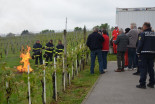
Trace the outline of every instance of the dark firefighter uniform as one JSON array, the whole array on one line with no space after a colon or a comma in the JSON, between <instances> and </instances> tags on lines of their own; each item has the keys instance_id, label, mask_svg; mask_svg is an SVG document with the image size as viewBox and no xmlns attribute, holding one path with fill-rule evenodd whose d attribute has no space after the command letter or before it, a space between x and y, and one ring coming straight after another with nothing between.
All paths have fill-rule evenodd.
<instances>
[{"instance_id":1,"label":"dark firefighter uniform","mask_svg":"<svg viewBox=\"0 0 155 104\"><path fill-rule=\"evenodd\" d=\"M35 65L38 65L38 59L39 59L41 66L43 64L42 55L42 45L40 43L36 43L35 45L34 43L33 49L34 55L33 53L35 60Z\"/></svg>"},{"instance_id":2,"label":"dark firefighter uniform","mask_svg":"<svg viewBox=\"0 0 155 104\"><path fill-rule=\"evenodd\" d=\"M150 27L149 29L144 30L143 34L142 32L139 38L139 41L137 51L138 54L142 54L140 55L141 59L141 64L142 66L140 70L140 86L146 86L147 71L148 72L150 77L149 84L147 85L153 86L154 84L154 68L153 70L154 65L155 49L155 33L151 31Z\"/></svg>"},{"instance_id":3,"label":"dark firefighter uniform","mask_svg":"<svg viewBox=\"0 0 155 104\"><path fill-rule=\"evenodd\" d=\"M59 55L61 57L63 55L64 49L64 45L60 44L59 43L56 47L56 53L55 57L57 58Z\"/></svg>"},{"instance_id":4,"label":"dark firefighter uniform","mask_svg":"<svg viewBox=\"0 0 155 104\"><path fill-rule=\"evenodd\" d=\"M49 58L51 62L53 58L53 55L55 52L53 43L48 42L45 47L45 48L46 62L45 62L47 66L48 64Z\"/></svg>"}]
</instances>

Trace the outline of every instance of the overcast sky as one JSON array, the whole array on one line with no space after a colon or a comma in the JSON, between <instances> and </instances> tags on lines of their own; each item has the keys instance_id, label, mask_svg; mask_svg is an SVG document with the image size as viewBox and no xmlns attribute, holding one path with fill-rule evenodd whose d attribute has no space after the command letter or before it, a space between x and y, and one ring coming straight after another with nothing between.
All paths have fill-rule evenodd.
<instances>
[{"instance_id":1,"label":"overcast sky","mask_svg":"<svg viewBox=\"0 0 155 104\"><path fill-rule=\"evenodd\" d=\"M100 25L102 23L108 23L113 26L114 24L115 26L115 19L116 7L122 8L143 7L154 7L155 5L155 0L0 0L0 33L7 33L11 32L16 33L21 33L22 30L27 29L30 31L34 32L38 32L44 29L63 30L65 27L65 19L67 16L68 20L68 29L72 29L77 26L83 27L85 24L87 28L91 28L96 25Z\"/></svg>"}]
</instances>

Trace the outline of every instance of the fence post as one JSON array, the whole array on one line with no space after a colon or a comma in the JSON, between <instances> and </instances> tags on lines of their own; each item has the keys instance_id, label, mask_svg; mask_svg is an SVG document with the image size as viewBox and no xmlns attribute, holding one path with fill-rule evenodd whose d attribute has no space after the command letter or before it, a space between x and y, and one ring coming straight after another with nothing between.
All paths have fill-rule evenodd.
<instances>
[{"instance_id":1,"label":"fence post","mask_svg":"<svg viewBox=\"0 0 155 104\"><path fill-rule=\"evenodd\" d=\"M56 102L57 100L57 84L56 73L56 69L53 73L52 77L53 83L53 100L54 98Z\"/></svg>"}]
</instances>

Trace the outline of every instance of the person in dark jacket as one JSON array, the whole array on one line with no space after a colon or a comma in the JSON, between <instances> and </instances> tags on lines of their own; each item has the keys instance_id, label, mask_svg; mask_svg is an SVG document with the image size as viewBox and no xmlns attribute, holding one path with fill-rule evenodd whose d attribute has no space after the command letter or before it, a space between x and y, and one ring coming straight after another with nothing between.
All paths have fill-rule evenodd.
<instances>
[{"instance_id":1,"label":"person in dark jacket","mask_svg":"<svg viewBox=\"0 0 155 104\"><path fill-rule=\"evenodd\" d=\"M58 56L61 57L62 57L64 50L64 45L63 45L61 40L59 40L58 45L56 47L56 53L55 57L57 58Z\"/></svg>"},{"instance_id":2,"label":"person in dark jacket","mask_svg":"<svg viewBox=\"0 0 155 104\"><path fill-rule=\"evenodd\" d=\"M35 58L35 65L38 65L38 58L40 61L40 65L44 64L43 63L42 56L42 45L41 45L39 40L37 40L33 47L33 50L34 54L33 54Z\"/></svg>"},{"instance_id":3,"label":"person in dark jacket","mask_svg":"<svg viewBox=\"0 0 155 104\"><path fill-rule=\"evenodd\" d=\"M139 53L139 58L137 54L136 56L136 59L138 67L137 65L137 70L134 74L133 72L133 75L140 75L140 70L142 66L142 62L141 59L142 61L141 56ZM140 36L142 32L143 32L142 27L138 27L138 31L139 31L137 44L138 47L139 39L141 36Z\"/></svg>"},{"instance_id":4,"label":"person in dark jacket","mask_svg":"<svg viewBox=\"0 0 155 104\"><path fill-rule=\"evenodd\" d=\"M123 29L120 29L119 33L120 35L119 34L115 42L114 40L114 42L117 46L117 63L118 69L114 71L116 72L119 72L124 71L125 61L124 57L126 49L127 49L127 45L129 44L129 40L128 36L125 35L123 31Z\"/></svg>"},{"instance_id":5,"label":"person in dark jacket","mask_svg":"<svg viewBox=\"0 0 155 104\"><path fill-rule=\"evenodd\" d=\"M135 87L140 88L146 89L146 84L147 72L149 73L150 79L148 84L147 85L148 87L153 88L154 88L154 80L155 82L154 73L154 68L153 70L154 65L155 51L155 45L154 47L155 41L155 33L151 31L151 24L147 22L146 21L143 25L143 31L140 36L139 39L139 41L137 49L137 53L139 56L139 53L142 59L142 68L140 70L140 81L139 79L140 84Z\"/></svg>"},{"instance_id":6,"label":"person in dark jacket","mask_svg":"<svg viewBox=\"0 0 155 104\"><path fill-rule=\"evenodd\" d=\"M104 38L98 33L98 29L96 26L94 29L94 32L88 36L87 43L86 43L89 48L91 51L91 69L90 67L91 74L95 74L94 73L95 62L96 56L98 56L99 68L99 70L101 74L105 73L103 70L103 65L102 50L102 43L104 42Z\"/></svg>"},{"instance_id":7,"label":"person in dark jacket","mask_svg":"<svg viewBox=\"0 0 155 104\"><path fill-rule=\"evenodd\" d=\"M46 44L45 48L46 62L45 62L47 66L49 62L49 58L51 62L52 61L54 52L54 49L53 40L51 40Z\"/></svg>"}]
</instances>

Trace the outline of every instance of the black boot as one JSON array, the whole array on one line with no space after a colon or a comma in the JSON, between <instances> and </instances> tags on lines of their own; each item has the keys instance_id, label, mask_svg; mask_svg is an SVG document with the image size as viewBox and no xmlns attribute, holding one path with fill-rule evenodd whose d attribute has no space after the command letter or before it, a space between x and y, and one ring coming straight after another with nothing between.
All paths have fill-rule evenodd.
<instances>
[{"instance_id":1,"label":"black boot","mask_svg":"<svg viewBox=\"0 0 155 104\"><path fill-rule=\"evenodd\" d=\"M138 88L145 89L146 89L146 85L137 85L136 87Z\"/></svg>"},{"instance_id":2,"label":"black boot","mask_svg":"<svg viewBox=\"0 0 155 104\"><path fill-rule=\"evenodd\" d=\"M134 75L140 75L140 73L139 72L135 72L135 73L132 74Z\"/></svg>"},{"instance_id":3,"label":"black boot","mask_svg":"<svg viewBox=\"0 0 155 104\"><path fill-rule=\"evenodd\" d=\"M154 88L154 85L152 84L147 84L148 87L153 88Z\"/></svg>"}]
</instances>

